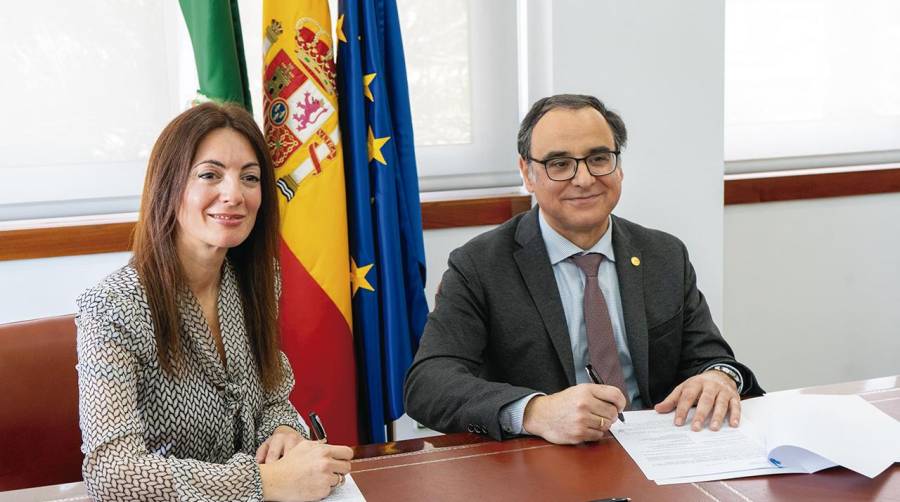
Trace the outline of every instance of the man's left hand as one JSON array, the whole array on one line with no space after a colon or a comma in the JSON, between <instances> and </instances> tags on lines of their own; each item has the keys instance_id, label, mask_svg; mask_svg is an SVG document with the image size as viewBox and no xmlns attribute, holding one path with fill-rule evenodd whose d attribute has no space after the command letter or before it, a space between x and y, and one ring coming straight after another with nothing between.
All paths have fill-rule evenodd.
<instances>
[{"instance_id":1,"label":"man's left hand","mask_svg":"<svg viewBox=\"0 0 900 502\"><path fill-rule=\"evenodd\" d=\"M714 431L719 431L727 413L730 414L730 427L737 427L740 422L741 406L736 384L728 375L716 370L710 370L694 376L686 380L675 388L665 399L654 407L658 413L668 413L675 409L674 423L677 427L684 424L690 408L696 404L696 410L693 417L691 429L695 431L700 431L711 413L709 428Z\"/></svg>"}]
</instances>

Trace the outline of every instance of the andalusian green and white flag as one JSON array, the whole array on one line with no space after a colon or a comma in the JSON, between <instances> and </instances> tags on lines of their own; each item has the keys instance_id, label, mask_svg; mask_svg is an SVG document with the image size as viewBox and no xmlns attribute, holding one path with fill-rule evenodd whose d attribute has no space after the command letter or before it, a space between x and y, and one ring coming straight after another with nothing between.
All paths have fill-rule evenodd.
<instances>
[{"instance_id":1,"label":"andalusian green and white flag","mask_svg":"<svg viewBox=\"0 0 900 502\"><path fill-rule=\"evenodd\" d=\"M195 103L211 100L222 102L232 102L243 105L247 110L252 111L237 0L180 0L180 5L189 31L195 57L199 82L198 96Z\"/></svg>"}]
</instances>

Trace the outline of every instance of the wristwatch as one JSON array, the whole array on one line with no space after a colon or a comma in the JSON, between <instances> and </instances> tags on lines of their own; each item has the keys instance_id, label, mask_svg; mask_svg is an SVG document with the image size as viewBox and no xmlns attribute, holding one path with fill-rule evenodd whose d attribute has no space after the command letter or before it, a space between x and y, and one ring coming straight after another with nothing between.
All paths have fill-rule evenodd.
<instances>
[{"instance_id":1,"label":"wristwatch","mask_svg":"<svg viewBox=\"0 0 900 502\"><path fill-rule=\"evenodd\" d=\"M711 370L715 370L724 373L734 381L736 385L738 393L739 395L742 391L743 385L743 380L741 374L729 365L723 364L715 364L706 369L707 371Z\"/></svg>"}]
</instances>

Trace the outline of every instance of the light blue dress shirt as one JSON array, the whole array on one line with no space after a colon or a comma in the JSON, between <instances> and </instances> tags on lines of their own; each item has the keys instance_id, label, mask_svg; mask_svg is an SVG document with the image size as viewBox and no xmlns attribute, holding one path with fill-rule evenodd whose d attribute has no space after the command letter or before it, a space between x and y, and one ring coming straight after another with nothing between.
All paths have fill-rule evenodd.
<instances>
[{"instance_id":1,"label":"light blue dress shirt","mask_svg":"<svg viewBox=\"0 0 900 502\"><path fill-rule=\"evenodd\" d=\"M585 276L569 257L576 254L589 253L601 253L605 258L598 268L598 280L609 311L613 334L617 346L619 360L623 371L627 397L632 408L639 409L643 407L625 333L623 312L612 242L613 226L610 218L607 231L596 244L587 250L582 249L555 231L539 212L539 223L559 292L566 320L573 357L576 383L590 383L585 367L589 359L583 304ZM520 434L527 433L522 426L524 410L530 400L542 393L534 393L502 407L499 419L502 429L509 434Z\"/></svg>"}]
</instances>

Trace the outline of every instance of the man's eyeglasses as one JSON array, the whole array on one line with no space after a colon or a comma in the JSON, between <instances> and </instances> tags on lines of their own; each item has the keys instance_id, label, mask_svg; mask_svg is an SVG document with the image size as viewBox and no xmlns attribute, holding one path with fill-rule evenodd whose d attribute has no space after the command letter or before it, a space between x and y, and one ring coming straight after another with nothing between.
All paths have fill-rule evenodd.
<instances>
[{"instance_id":1,"label":"man's eyeglasses","mask_svg":"<svg viewBox=\"0 0 900 502\"><path fill-rule=\"evenodd\" d=\"M559 156L541 160L535 159L529 156L527 160L543 165L550 179L556 181L568 181L576 176L578 165L580 162L584 161L589 173L596 177L605 176L614 172L618 166L620 151L616 151L602 152L579 158L575 157Z\"/></svg>"}]
</instances>

